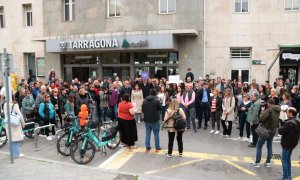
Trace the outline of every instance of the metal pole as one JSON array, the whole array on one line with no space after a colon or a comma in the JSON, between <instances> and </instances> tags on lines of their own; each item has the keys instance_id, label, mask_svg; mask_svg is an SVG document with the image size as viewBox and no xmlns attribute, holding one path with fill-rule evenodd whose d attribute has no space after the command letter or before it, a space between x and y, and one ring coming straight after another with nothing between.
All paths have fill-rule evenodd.
<instances>
[{"instance_id":1,"label":"metal pole","mask_svg":"<svg viewBox=\"0 0 300 180\"><path fill-rule=\"evenodd\" d=\"M10 106L10 94L9 79L10 74L9 59L6 50L6 48L4 48L4 61L5 79L6 96L5 99L7 108L7 112L3 112L7 115L8 126L9 144L10 155L11 163L12 165L14 162L13 156L12 139L11 127L10 118L10 114L9 110Z\"/></svg>"}]
</instances>

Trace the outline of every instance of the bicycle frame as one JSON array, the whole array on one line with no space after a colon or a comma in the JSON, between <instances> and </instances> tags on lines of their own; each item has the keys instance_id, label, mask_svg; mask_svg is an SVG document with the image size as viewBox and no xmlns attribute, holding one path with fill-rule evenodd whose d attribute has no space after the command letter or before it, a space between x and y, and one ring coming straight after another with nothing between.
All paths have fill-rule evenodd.
<instances>
[{"instance_id":1,"label":"bicycle frame","mask_svg":"<svg viewBox=\"0 0 300 180\"><path fill-rule=\"evenodd\" d=\"M114 138L110 140L102 142L93 132L91 129L88 129L88 132L82 135L84 139L84 141L82 145L81 149L85 149L88 139L91 139L94 144L98 147L101 148L105 146L109 143L114 141ZM104 132L103 131L102 136L105 136L106 134L106 132Z\"/></svg>"},{"instance_id":2,"label":"bicycle frame","mask_svg":"<svg viewBox=\"0 0 300 180\"><path fill-rule=\"evenodd\" d=\"M5 125L4 118L1 118L0 121L0 132L1 132Z\"/></svg>"}]
</instances>

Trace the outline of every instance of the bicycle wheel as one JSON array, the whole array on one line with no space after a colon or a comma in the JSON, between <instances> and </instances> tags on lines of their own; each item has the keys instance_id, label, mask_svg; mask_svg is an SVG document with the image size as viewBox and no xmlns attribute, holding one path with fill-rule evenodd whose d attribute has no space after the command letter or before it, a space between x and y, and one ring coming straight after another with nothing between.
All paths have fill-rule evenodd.
<instances>
[{"instance_id":1,"label":"bicycle wheel","mask_svg":"<svg viewBox=\"0 0 300 180\"><path fill-rule=\"evenodd\" d=\"M25 136L31 139L35 138L34 137L34 131L29 131L23 134L25 135Z\"/></svg>"},{"instance_id":2,"label":"bicycle wheel","mask_svg":"<svg viewBox=\"0 0 300 180\"><path fill-rule=\"evenodd\" d=\"M87 142L84 149L82 149L82 144L83 146L84 139L79 139L81 140L78 140L73 143L72 144L70 148L71 152L71 158L78 164L87 164L92 161L95 155L95 153L96 149L94 144L89 140Z\"/></svg>"},{"instance_id":3,"label":"bicycle wheel","mask_svg":"<svg viewBox=\"0 0 300 180\"><path fill-rule=\"evenodd\" d=\"M0 133L0 147L1 149L4 145L5 147L5 143L6 144L8 140L6 132L6 129L4 128L3 127Z\"/></svg>"},{"instance_id":4,"label":"bicycle wheel","mask_svg":"<svg viewBox=\"0 0 300 180\"><path fill-rule=\"evenodd\" d=\"M70 147L72 143L73 142L78 138L75 136L72 137L72 140L70 144L68 141L69 135L68 133L64 133L64 134L60 136L57 142L57 149L58 153L64 156L70 156L71 154Z\"/></svg>"},{"instance_id":5,"label":"bicycle wheel","mask_svg":"<svg viewBox=\"0 0 300 180\"><path fill-rule=\"evenodd\" d=\"M113 150L117 148L120 144L121 140L120 136L120 132L118 131L115 137L115 138L112 139L111 142L106 145L109 149Z\"/></svg>"}]
</instances>

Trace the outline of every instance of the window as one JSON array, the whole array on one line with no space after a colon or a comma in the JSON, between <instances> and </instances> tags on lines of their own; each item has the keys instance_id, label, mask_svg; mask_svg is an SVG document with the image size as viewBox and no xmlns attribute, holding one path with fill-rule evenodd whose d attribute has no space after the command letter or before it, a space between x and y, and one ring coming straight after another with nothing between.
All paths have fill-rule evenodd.
<instances>
[{"instance_id":1,"label":"window","mask_svg":"<svg viewBox=\"0 0 300 180\"><path fill-rule=\"evenodd\" d=\"M4 28L5 27L4 14L4 7L1 7L0 5L0 28Z\"/></svg>"},{"instance_id":2,"label":"window","mask_svg":"<svg viewBox=\"0 0 300 180\"><path fill-rule=\"evenodd\" d=\"M32 5L30 4L25 4L27 5L23 5L24 11L25 22L25 26L31 26L33 25L32 20Z\"/></svg>"},{"instance_id":3,"label":"window","mask_svg":"<svg viewBox=\"0 0 300 180\"><path fill-rule=\"evenodd\" d=\"M249 0L235 0L235 12L241 13L245 13L249 12Z\"/></svg>"},{"instance_id":4,"label":"window","mask_svg":"<svg viewBox=\"0 0 300 180\"><path fill-rule=\"evenodd\" d=\"M231 48L230 53L232 54L230 54L232 59L247 59L251 58L251 48Z\"/></svg>"},{"instance_id":5,"label":"window","mask_svg":"<svg viewBox=\"0 0 300 180\"><path fill-rule=\"evenodd\" d=\"M75 20L75 0L64 0L64 20L67 21L71 21Z\"/></svg>"},{"instance_id":6,"label":"window","mask_svg":"<svg viewBox=\"0 0 300 180\"><path fill-rule=\"evenodd\" d=\"M300 0L285 0L285 11L299 11L300 9Z\"/></svg>"},{"instance_id":7,"label":"window","mask_svg":"<svg viewBox=\"0 0 300 180\"><path fill-rule=\"evenodd\" d=\"M25 58L25 62L24 64L26 65L25 69L26 67L26 71L31 79L34 81L36 78L36 74L37 76L36 72L37 66L36 68L35 53L26 53L24 54Z\"/></svg>"},{"instance_id":8,"label":"window","mask_svg":"<svg viewBox=\"0 0 300 180\"><path fill-rule=\"evenodd\" d=\"M159 0L159 13L162 14L166 14L175 13L176 11L176 0Z\"/></svg>"},{"instance_id":9,"label":"window","mask_svg":"<svg viewBox=\"0 0 300 180\"><path fill-rule=\"evenodd\" d=\"M121 15L121 0L108 0L108 17L120 17Z\"/></svg>"}]
</instances>

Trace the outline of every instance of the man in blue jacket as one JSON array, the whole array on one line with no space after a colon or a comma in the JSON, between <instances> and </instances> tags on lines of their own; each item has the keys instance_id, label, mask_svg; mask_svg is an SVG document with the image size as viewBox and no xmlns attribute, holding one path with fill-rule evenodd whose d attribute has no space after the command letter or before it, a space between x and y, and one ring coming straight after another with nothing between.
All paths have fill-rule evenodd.
<instances>
[{"instance_id":1,"label":"man in blue jacket","mask_svg":"<svg viewBox=\"0 0 300 180\"><path fill-rule=\"evenodd\" d=\"M204 119L205 121L204 126L204 130L207 130L209 116L210 104L209 106L210 98L210 92L208 88L208 83L206 82L203 83L203 88L201 88L198 92L198 99L197 99L199 106L199 114L198 121L199 119L198 125L198 129L200 129L202 124L202 116L204 113Z\"/></svg>"}]
</instances>

